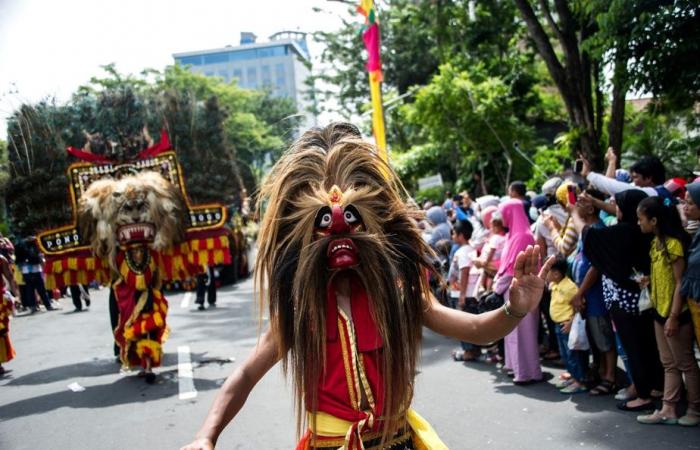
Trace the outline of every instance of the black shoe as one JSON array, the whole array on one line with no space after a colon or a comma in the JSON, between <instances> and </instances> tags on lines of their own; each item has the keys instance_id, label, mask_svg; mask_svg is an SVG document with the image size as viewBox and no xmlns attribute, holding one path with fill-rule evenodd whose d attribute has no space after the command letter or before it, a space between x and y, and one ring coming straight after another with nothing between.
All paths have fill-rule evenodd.
<instances>
[{"instance_id":1,"label":"black shoe","mask_svg":"<svg viewBox=\"0 0 700 450\"><path fill-rule=\"evenodd\" d=\"M634 407L630 407L626 404L630 401L624 401L617 404L617 408L624 411L638 412L643 411L647 411L654 410L655 406L654 402L650 402L640 405Z\"/></svg>"},{"instance_id":2,"label":"black shoe","mask_svg":"<svg viewBox=\"0 0 700 450\"><path fill-rule=\"evenodd\" d=\"M82 309L80 308L75 308L73 312L76 313L82 312Z\"/></svg>"},{"instance_id":3,"label":"black shoe","mask_svg":"<svg viewBox=\"0 0 700 450\"><path fill-rule=\"evenodd\" d=\"M54 307L50 305L48 305L44 307L47 309L45 310L49 311L53 311L57 309L57 308Z\"/></svg>"},{"instance_id":4,"label":"black shoe","mask_svg":"<svg viewBox=\"0 0 700 450\"><path fill-rule=\"evenodd\" d=\"M216 306L216 304L214 303L209 303L209 307L211 308L215 308Z\"/></svg>"},{"instance_id":5,"label":"black shoe","mask_svg":"<svg viewBox=\"0 0 700 450\"><path fill-rule=\"evenodd\" d=\"M86 297L85 301L86 307L90 307L91 303L90 299L87 299Z\"/></svg>"},{"instance_id":6,"label":"black shoe","mask_svg":"<svg viewBox=\"0 0 700 450\"><path fill-rule=\"evenodd\" d=\"M206 309L204 305L202 304L200 304L197 309L200 311L204 311Z\"/></svg>"},{"instance_id":7,"label":"black shoe","mask_svg":"<svg viewBox=\"0 0 700 450\"><path fill-rule=\"evenodd\" d=\"M543 382L545 381L544 378L540 378L542 379L535 379L520 381L513 381L513 384L519 386L527 386Z\"/></svg>"},{"instance_id":8,"label":"black shoe","mask_svg":"<svg viewBox=\"0 0 700 450\"><path fill-rule=\"evenodd\" d=\"M156 374L152 372L149 372L145 374L145 379L146 383L151 384L152 384L155 382L156 378Z\"/></svg>"}]
</instances>

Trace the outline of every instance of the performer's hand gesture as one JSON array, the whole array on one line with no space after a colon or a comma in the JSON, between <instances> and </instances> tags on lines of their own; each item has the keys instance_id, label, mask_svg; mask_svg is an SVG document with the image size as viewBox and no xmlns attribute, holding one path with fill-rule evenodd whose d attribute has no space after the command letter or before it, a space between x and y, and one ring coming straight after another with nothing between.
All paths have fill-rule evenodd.
<instances>
[{"instance_id":1,"label":"performer's hand gesture","mask_svg":"<svg viewBox=\"0 0 700 450\"><path fill-rule=\"evenodd\" d=\"M539 246L528 246L526 250L518 255L515 263L514 274L510 289L510 309L515 314L519 316L527 313L536 309L540 302L545 285L545 279L554 261L554 257L548 258L540 270L538 275L536 275L538 266L540 253Z\"/></svg>"}]
</instances>

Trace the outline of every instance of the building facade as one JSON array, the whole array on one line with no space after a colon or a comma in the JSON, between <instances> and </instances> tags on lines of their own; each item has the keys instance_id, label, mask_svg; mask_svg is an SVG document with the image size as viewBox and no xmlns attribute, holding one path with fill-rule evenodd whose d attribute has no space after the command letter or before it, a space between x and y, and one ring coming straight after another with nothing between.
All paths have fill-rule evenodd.
<instances>
[{"instance_id":1,"label":"building facade","mask_svg":"<svg viewBox=\"0 0 700 450\"><path fill-rule=\"evenodd\" d=\"M222 48L173 54L175 63L187 67L193 72L209 76L217 76L228 82L236 79L239 86L249 89L268 89L276 96L289 98L293 100L300 114L305 115L301 127L305 129L316 125L316 116L311 112L312 102L309 93L310 86L305 83L310 75L310 58L304 33L292 32L281 32L271 36L269 42L257 43L254 34L245 32L241 35L241 44L237 46L227 46Z\"/></svg>"}]
</instances>

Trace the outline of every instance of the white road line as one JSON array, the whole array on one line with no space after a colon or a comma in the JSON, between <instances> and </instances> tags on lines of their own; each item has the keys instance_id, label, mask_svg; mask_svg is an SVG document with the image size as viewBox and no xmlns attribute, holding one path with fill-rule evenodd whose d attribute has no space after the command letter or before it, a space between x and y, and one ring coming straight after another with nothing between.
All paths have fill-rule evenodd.
<instances>
[{"instance_id":1,"label":"white road line","mask_svg":"<svg viewBox=\"0 0 700 450\"><path fill-rule=\"evenodd\" d=\"M194 296L194 292L186 292L181 302L180 306L183 310L189 308L189 305Z\"/></svg>"},{"instance_id":2,"label":"white road line","mask_svg":"<svg viewBox=\"0 0 700 450\"><path fill-rule=\"evenodd\" d=\"M198 395L194 385L193 378L193 369L190 357L190 346L178 346L178 375L179 399L182 400L193 399Z\"/></svg>"}]
</instances>

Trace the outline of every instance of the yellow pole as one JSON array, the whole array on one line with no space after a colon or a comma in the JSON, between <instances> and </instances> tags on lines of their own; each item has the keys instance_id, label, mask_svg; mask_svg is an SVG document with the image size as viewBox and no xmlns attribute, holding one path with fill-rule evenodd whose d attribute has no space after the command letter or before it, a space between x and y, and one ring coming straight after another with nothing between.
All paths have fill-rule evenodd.
<instances>
[{"instance_id":1,"label":"yellow pole","mask_svg":"<svg viewBox=\"0 0 700 450\"><path fill-rule=\"evenodd\" d=\"M388 155L386 145L386 141L383 110L382 104L381 83L378 79L377 74L371 73L369 75L372 110L372 123L375 140L379 155L384 161L388 163Z\"/></svg>"}]
</instances>

